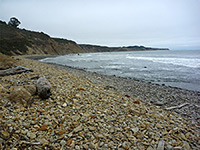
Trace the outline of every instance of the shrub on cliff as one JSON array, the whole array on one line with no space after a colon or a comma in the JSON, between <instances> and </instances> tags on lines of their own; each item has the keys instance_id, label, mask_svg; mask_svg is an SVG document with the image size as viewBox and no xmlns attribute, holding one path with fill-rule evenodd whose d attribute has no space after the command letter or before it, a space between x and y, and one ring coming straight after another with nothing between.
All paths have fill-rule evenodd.
<instances>
[{"instance_id":1,"label":"shrub on cliff","mask_svg":"<svg viewBox=\"0 0 200 150\"><path fill-rule=\"evenodd\" d=\"M18 24L22 24L21 23L17 18L13 17L9 19L11 20L8 22L8 26L9 25L13 27L18 28L16 27L20 25Z\"/></svg>"}]
</instances>

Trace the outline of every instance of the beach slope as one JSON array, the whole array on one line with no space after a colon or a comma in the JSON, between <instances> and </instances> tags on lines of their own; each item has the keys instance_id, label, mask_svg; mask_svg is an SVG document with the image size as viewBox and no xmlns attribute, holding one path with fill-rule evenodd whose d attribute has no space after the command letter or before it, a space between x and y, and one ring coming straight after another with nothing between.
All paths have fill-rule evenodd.
<instances>
[{"instance_id":1,"label":"beach slope","mask_svg":"<svg viewBox=\"0 0 200 150\"><path fill-rule=\"evenodd\" d=\"M143 96L139 97L121 92L111 86L109 87L94 81L79 74L75 74L59 68L52 67L51 65L28 59L17 58L15 64L34 70L32 72L9 76L0 77L1 91L8 91L4 96L0 95L0 132L0 146L4 149L14 148L23 149L30 147L36 149L99 149L162 149L199 149L199 132L197 124L193 124L186 118L175 112L165 110L159 106L156 106L147 101ZM5 95L8 94L11 87L16 86L35 85L38 77L46 77L52 86L52 93L51 97L45 100L41 100L37 95L33 96L30 105L23 105L9 101ZM148 96L148 91L145 91Z\"/></svg>"}]
</instances>

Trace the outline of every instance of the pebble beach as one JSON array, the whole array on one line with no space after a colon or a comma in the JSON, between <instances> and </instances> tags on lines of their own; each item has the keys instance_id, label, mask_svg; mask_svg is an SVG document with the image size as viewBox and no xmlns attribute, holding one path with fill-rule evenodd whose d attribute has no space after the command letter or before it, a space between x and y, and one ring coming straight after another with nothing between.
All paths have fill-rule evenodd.
<instances>
[{"instance_id":1,"label":"pebble beach","mask_svg":"<svg viewBox=\"0 0 200 150\"><path fill-rule=\"evenodd\" d=\"M23 149L55 149L59 150L72 149L126 149L137 149L142 150L146 149L150 150L179 149L181 150L200 149L199 114L200 114L199 107L200 93L176 88L128 79L112 76L107 76L89 72L73 68L56 65L42 63L35 60L21 58L17 58L17 65L26 67L34 70L32 72L0 77L0 86L1 90L0 101L0 149L10 149L14 150ZM42 100L36 95L32 96L29 104L23 104L15 103L8 99L10 87L17 86L36 85L38 77L46 77L52 86L50 99Z\"/></svg>"}]
</instances>

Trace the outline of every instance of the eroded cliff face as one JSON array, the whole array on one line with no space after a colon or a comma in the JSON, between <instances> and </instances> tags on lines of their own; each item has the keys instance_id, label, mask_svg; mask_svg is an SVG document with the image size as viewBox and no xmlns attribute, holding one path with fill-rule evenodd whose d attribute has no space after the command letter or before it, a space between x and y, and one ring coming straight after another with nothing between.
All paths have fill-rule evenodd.
<instances>
[{"instance_id":1,"label":"eroded cliff face","mask_svg":"<svg viewBox=\"0 0 200 150\"><path fill-rule=\"evenodd\" d=\"M53 38L46 34L42 32L38 32L30 31L24 29L20 29L9 26L4 22L0 21L0 53L2 53L8 55L61 55L73 53L97 52L103 52L124 51L140 51L161 50L169 50L167 49L153 48L141 46L116 47L111 47L94 45L82 44L79 45L75 42L70 40L55 38Z\"/></svg>"},{"instance_id":2,"label":"eroded cliff face","mask_svg":"<svg viewBox=\"0 0 200 150\"><path fill-rule=\"evenodd\" d=\"M27 46L28 49L27 54L45 54L56 55L60 55L72 53L82 53L83 51L78 44L75 43L75 42L62 39L58 39L50 38L46 40L36 39L33 41L32 42L31 46ZM62 40L62 42L59 41Z\"/></svg>"},{"instance_id":3,"label":"eroded cliff face","mask_svg":"<svg viewBox=\"0 0 200 150\"><path fill-rule=\"evenodd\" d=\"M82 49L76 42L69 40L61 39L57 38L53 38L54 42L55 41L57 45L56 45L57 47L55 49L59 50L60 54L64 54L75 53L83 53L88 51Z\"/></svg>"},{"instance_id":4,"label":"eroded cliff face","mask_svg":"<svg viewBox=\"0 0 200 150\"><path fill-rule=\"evenodd\" d=\"M148 51L163 50L170 50L167 48L155 48L140 46L134 46L118 47L111 47L96 45L80 44L78 45L80 46L82 50L84 50L88 52L112 52L127 51Z\"/></svg>"},{"instance_id":5,"label":"eroded cliff face","mask_svg":"<svg viewBox=\"0 0 200 150\"><path fill-rule=\"evenodd\" d=\"M72 53L80 53L84 52L78 44L73 41L62 39L52 38L46 34L42 32L36 32L30 31L23 29L19 29L8 26L5 22L0 21L0 32L1 30L0 39L0 52L9 55L34 55L32 54L41 55L47 54L52 55L58 55Z\"/></svg>"}]
</instances>

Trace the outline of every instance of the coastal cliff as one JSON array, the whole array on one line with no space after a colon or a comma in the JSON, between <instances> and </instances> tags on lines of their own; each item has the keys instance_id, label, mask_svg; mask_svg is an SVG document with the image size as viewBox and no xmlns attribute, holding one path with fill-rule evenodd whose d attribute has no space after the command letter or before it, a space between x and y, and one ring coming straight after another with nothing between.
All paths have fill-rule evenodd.
<instances>
[{"instance_id":1,"label":"coastal cliff","mask_svg":"<svg viewBox=\"0 0 200 150\"><path fill-rule=\"evenodd\" d=\"M107 52L111 52L116 51L114 52L121 51L145 51L160 50L170 50L167 48L155 48L140 46L130 46L124 47L126 46L122 47L111 47L103 46L93 45L83 44L79 44L82 49L88 52L102 52L106 51Z\"/></svg>"},{"instance_id":2,"label":"coastal cliff","mask_svg":"<svg viewBox=\"0 0 200 150\"><path fill-rule=\"evenodd\" d=\"M98 52L102 52L123 51L137 51L158 50L167 50L169 49L152 48L141 46L116 47L99 46L95 45L82 44L78 44L75 42L70 40L58 38L53 38L46 34L42 32L29 31L29 30L12 27L8 25L4 22L0 21L0 53L2 53L8 55L61 55L73 53L79 53Z\"/></svg>"},{"instance_id":3,"label":"coastal cliff","mask_svg":"<svg viewBox=\"0 0 200 150\"><path fill-rule=\"evenodd\" d=\"M11 55L34 55L32 54L42 55L46 54L53 55L59 55L71 53L79 53L84 52L78 44L73 41L64 39L52 38L48 35L42 32L38 32L30 31L24 29L20 29L8 26L5 22L0 21L0 33L1 31L0 38L0 52L4 54Z\"/></svg>"}]
</instances>

